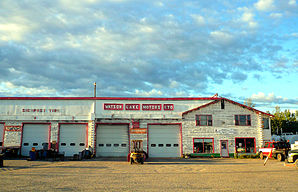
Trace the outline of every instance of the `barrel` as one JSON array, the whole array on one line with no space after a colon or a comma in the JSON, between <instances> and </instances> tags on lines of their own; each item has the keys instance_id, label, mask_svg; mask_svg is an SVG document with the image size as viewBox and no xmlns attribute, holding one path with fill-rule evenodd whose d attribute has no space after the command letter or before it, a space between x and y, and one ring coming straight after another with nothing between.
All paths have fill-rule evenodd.
<instances>
[{"instance_id":1,"label":"barrel","mask_svg":"<svg viewBox=\"0 0 298 192\"><path fill-rule=\"evenodd\" d=\"M36 161L36 152L34 151L30 151L29 154L30 160L34 161L35 159Z\"/></svg>"}]
</instances>

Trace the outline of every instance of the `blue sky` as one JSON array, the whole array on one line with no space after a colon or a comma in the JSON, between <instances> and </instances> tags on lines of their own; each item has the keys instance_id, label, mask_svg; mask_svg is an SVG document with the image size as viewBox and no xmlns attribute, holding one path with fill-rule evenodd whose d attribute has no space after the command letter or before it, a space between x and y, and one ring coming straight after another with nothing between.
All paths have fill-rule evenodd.
<instances>
[{"instance_id":1,"label":"blue sky","mask_svg":"<svg viewBox=\"0 0 298 192\"><path fill-rule=\"evenodd\" d=\"M208 1L175 1L91 0L60 0L44 1L22 0L0 0L0 96L93 96L93 82L97 82L98 96L157 97L208 97L217 93L221 96L243 103L244 99L251 98L258 109L272 112L277 105L283 109L298 110L298 3L294 0L274 0L236 1L232 0Z\"/></svg>"}]
</instances>

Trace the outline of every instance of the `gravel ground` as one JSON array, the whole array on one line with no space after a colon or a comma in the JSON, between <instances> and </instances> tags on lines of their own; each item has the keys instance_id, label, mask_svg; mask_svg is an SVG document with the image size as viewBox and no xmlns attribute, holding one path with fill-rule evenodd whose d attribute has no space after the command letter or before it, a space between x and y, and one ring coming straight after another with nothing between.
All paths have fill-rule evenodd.
<instances>
[{"instance_id":1,"label":"gravel ground","mask_svg":"<svg viewBox=\"0 0 298 192\"><path fill-rule=\"evenodd\" d=\"M285 167L284 163L273 160L269 160L264 167L263 160L255 159L206 159L196 158L194 159L152 159L148 161L143 165L137 164L131 165L123 159L100 159L84 161L63 161L58 162L38 161L14 160L4 160L5 167L0 169L0 191L92 191L187 191L294 191L298 192L298 170L294 167Z\"/></svg>"}]
</instances>

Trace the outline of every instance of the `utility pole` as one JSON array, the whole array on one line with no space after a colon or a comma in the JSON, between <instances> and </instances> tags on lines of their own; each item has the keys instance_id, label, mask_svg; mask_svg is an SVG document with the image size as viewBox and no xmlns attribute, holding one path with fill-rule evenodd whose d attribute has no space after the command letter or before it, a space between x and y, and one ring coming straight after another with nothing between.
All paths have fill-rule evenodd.
<instances>
[{"instance_id":1,"label":"utility pole","mask_svg":"<svg viewBox=\"0 0 298 192\"><path fill-rule=\"evenodd\" d=\"M94 97L96 97L96 82L94 82Z\"/></svg>"}]
</instances>

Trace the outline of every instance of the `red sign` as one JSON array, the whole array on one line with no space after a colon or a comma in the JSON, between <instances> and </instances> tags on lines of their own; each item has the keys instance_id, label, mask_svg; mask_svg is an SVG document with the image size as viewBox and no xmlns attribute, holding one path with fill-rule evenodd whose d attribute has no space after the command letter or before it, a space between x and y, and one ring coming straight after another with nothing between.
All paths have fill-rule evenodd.
<instances>
[{"instance_id":1,"label":"red sign","mask_svg":"<svg viewBox=\"0 0 298 192\"><path fill-rule=\"evenodd\" d=\"M158 111L162 110L162 104L142 104L142 110L147 111Z\"/></svg>"},{"instance_id":2,"label":"red sign","mask_svg":"<svg viewBox=\"0 0 298 192\"><path fill-rule=\"evenodd\" d=\"M104 110L123 110L123 104L104 104Z\"/></svg>"},{"instance_id":3,"label":"red sign","mask_svg":"<svg viewBox=\"0 0 298 192\"><path fill-rule=\"evenodd\" d=\"M125 110L140 110L140 104L125 104Z\"/></svg>"},{"instance_id":4,"label":"red sign","mask_svg":"<svg viewBox=\"0 0 298 192\"><path fill-rule=\"evenodd\" d=\"M167 111L173 111L174 109L174 104L164 104L163 107L164 110Z\"/></svg>"},{"instance_id":5,"label":"red sign","mask_svg":"<svg viewBox=\"0 0 298 192\"><path fill-rule=\"evenodd\" d=\"M125 106L124 108L124 104L114 103L104 103L104 110L120 110L137 111L141 110L146 111L162 111L160 110L169 111L173 111L174 109L174 104L139 104L125 104ZM142 105L142 107L140 106Z\"/></svg>"},{"instance_id":6,"label":"red sign","mask_svg":"<svg viewBox=\"0 0 298 192\"><path fill-rule=\"evenodd\" d=\"M132 128L139 128L140 126L140 125L139 121L132 121Z\"/></svg>"}]
</instances>

